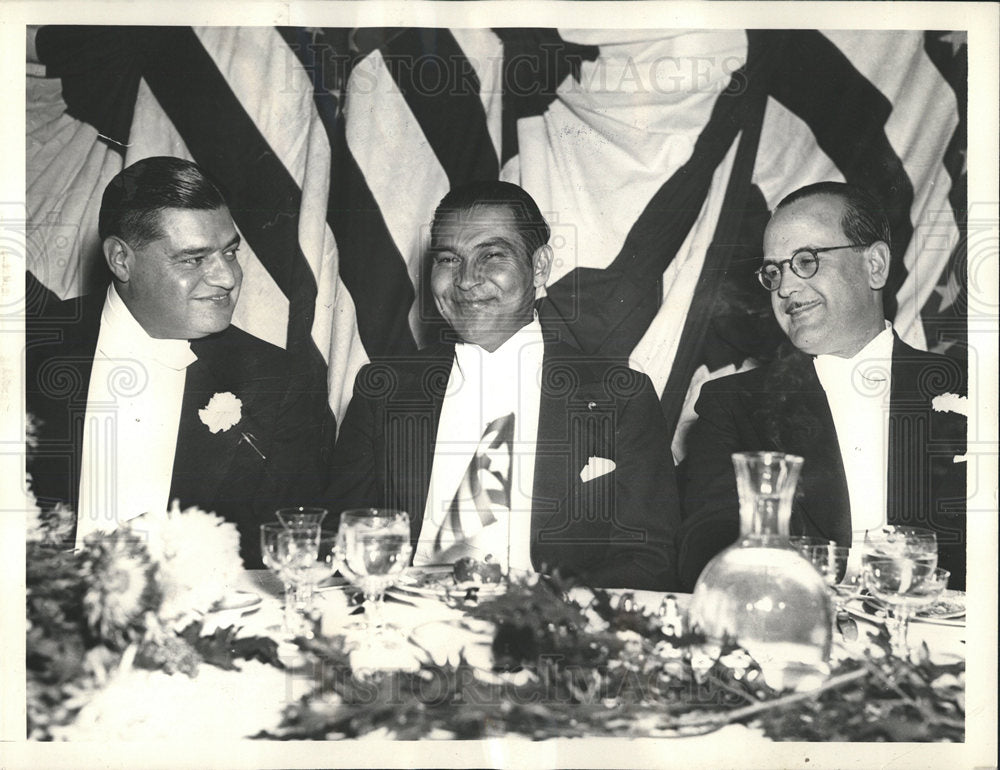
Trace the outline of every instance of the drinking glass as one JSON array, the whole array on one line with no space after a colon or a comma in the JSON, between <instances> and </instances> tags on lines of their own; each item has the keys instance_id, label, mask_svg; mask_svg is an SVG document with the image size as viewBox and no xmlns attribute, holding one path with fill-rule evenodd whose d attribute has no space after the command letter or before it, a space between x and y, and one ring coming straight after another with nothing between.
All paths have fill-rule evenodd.
<instances>
[{"instance_id":1,"label":"drinking glass","mask_svg":"<svg viewBox=\"0 0 1000 770\"><path fill-rule=\"evenodd\" d=\"M323 583L333 575L337 568L335 556L337 537L337 531L323 530L319 534L317 555L315 560L309 569L306 578L313 589L321 588Z\"/></svg>"},{"instance_id":2,"label":"drinking glass","mask_svg":"<svg viewBox=\"0 0 1000 770\"><path fill-rule=\"evenodd\" d=\"M318 507L288 507L277 509L276 514L279 521L285 526L290 528L311 527L320 527L324 518L328 513L327 509Z\"/></svg>"},{"instance_id":3,"label":"drinking glass","mask_svg":"<svg viewBox=\"0 0 1000 770\"><path fill-rule=\"evenodd\" d=\"M825 538L814 536L794 535L788 537L788 542L791 547L805 555L806 549L812 546L826 546L831 544L836 545L836 542Z\"/></svg>"},{"instance_id":4,"label":"drinking glass","mask_svg":"<svg viewBox=\"0 0 1000 770\"><path fill-rule=\"evenodd\" d=\"M285 611L285 632L297 634L308 633L307 625L304 621L311 612L314 581L314 566L317 560L320 536L318 525L316 527L284 528L276 534L276 545L273 557L286 584Z\"/></svg>"},{"instance_id":5,"label":"drinking glass","mask_svg":"<svg viewBox=\"0 0 1000 770\"><path fill-rule=\"evenodd\" d=\"M910 650L908 639L909 624L913 615L920 609L935 604L946 587L951 573L947 570L936 567L922 573L923 565L918 563L901 569L901 559L876 558L866 558L864 565L864 575L865 585L872 594L890 608L890 613L886 620L893 654L904 659L909 658Z\"/></svg>"},{"instance_id":6,"label":"drinking glass","mask_svg":"<svg viewBox=\"0 0 1000 770\"><path fill-rule=\"evenodd\" d=\"M833 593L837 593L836 589L846 575L847 564L850 553L850 548L838 545L833 540L822 544L808 544L798 549L801 554L816 568Z\"/></svg>"},{"instance_id":7,"label":"drinking glass","mask_svg":"<svg viewBox=\"0 0 1000 770\"><path fill-rule=\"evenodd\" d=\"M261 538L260 536L262 561L266 567L275 573L284 580L280 572L280 566L276 558L277 548L277 535L286 529L284 525L278 522L268 522L260 525Z\"/></svg>"},{"instance_id":8,"label":"drinking glass","mask_svg":"<svg viewBox=\"0 0 1000 770\"><path fill-rule=\"evenodd\" d=\"M800 552L822 576L829 590L835 611L835 623L839 624L849 601L858 597L863 586L862 577L859 571L848 572L851 553L851 548L839 545L831 541L824 545L813 544L803 547Z\"/></svg>"},{"instance_id":9,"label":"drinking glass","mask_svg":"<svg viewBox=\"0 0 1000 770\"><path fill-rule=\"evenodd\" d=\"M885 555L905 555L926 560L932 558L935 566L937 558L937 545L935 532L928 529L915 527L892 525L887 525L876 529L868 530L865 534L864 553L869 553Z\"/></svg>"},{"instance_id":10,"label":"drinking glass","mask_svg":"<svg viewBox=\"0 0 1000 770\"><path fill-rule=\"evenodd\" d=\"M865 586L870 593L885 604L890 611L886 621L894 654L906 658L909 653L907 638L910 619L918 607L935 602L946 586L949 575L947 570L937 570L937 546L935 532L920 528L896 526L887 526L866 534L862 558L862 573Z\"/></svg>"},{"instance_id":11,"label":"drinking glass","mask_svg":"<svg viewBox=\"0 0 1000 770\"><path fill-rule=\"evenodd\" d=\"M370 638L381 634L384 625L382 607L385 590L396 582L409 564L411 553L409 516L406 512L392 509L354 509L341 513L335 557L342 574L362 590L365 598L365 614Z\"/></svg>"},{"instance_id":12,"label":"drinking glass","mask_svg":"<svg viewBox=\"0 0 1000 770\"><path fill-rule=\"evenodd\" d=\"M278 556L278 535L288 529L279 522L268 522L260 525L261 539L260 537L262 559L265 566L273 572L281 579L284 589L283 593L285 601L284 608L285 612L283 626L270 628L269 631L283 631L289 634L297 633L299 624L293 615L296 601L296 597L292 585L286 576Z\"/></svg>"}]
</instances>

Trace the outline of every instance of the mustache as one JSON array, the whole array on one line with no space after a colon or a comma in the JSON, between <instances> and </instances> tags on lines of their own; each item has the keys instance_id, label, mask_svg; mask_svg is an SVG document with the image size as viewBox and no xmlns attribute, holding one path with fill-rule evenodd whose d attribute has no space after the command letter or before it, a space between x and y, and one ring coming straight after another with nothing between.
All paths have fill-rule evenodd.
<instances>
[{"instance_id":1,"label":"mustache","mask_svg":"<svg viewBox=\"0 0 1000 770\"><path fill-rule=\"evenodd\" d=\"M801 308L811 306L817 303L815 299L810 301L795 301L785 304L782 309L784 313L789 314Z\"/></svg>"}]
</instances>

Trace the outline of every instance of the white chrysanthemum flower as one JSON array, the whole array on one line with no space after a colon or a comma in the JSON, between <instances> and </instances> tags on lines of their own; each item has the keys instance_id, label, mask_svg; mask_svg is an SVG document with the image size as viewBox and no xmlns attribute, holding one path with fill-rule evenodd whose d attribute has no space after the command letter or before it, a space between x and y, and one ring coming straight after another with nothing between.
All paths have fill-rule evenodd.
<instances>
[{"instance_id":1,"label":"white chrysanthemum flower","mask_svg":"<svg viewBox=\"0 0 1000 770\"><path fill-rule=\"evenodd\" d=\"M45 532L41 522L40 513L37 507L27 509L25 522L26 528L26 541L30 543L33 542L42 542L45 537Z\"/></svg>"},{"instance_id":2,"label":"white chrysanthemum flower","mask_svg":"<svg viewBox=\"0 0 1000 770\"><path fill-rule=\"evenodd\" d=\"M157 566L156 579L164 595L159 615L166 624L177 620L191 612L205 612L232 588L242 571L243 565L239 555L239 534L235 525L214 514L194 507L181 511L175 499L170 510L159 513L148 513L129 521L129 528L135 534L144 537L152 560Z\"/></svg>"},{"instance_id":3,"label":"white chrysanthemum flower","mask_svg":"<svg viewBox=\"0 0 1000 770\"><path fill-rule=\"evenodd\" d=\"M215 393L206 406L198 411L199 417L213 434L230 429L239 422L242 416L242 401L230 392Z\"/></svg>"},{"instance_id":4,"label":"white chrysanthemum flower","mask_svg":"<svg viewBox=\"0 0 1000 770\"><path fill-rule=\"evenodd\" d=\"M26 542L42 542L45 538L45 529L42 521L41 512L38 506L36 498L31 487L31 476L27 473L26 506Z\"/></svg>"},{"instance_id":5,"label":"white chrysanthemum flower","mask_svg":"<svg viewBox=\"0 0 1000 770\"><path fill-rule=\"evenodd\" d=\"M28 412L25 418L25 440L26 448L29 453L37 449L38 438L37 438L39 422L32 413Z\"/></svg>"},{"instance_id":6,"label":"white chrysanthemum flower","mask_svg":"<svg viewBox=\"0 0 1000 770\"><path fill-rule=\"evenodd\" d=\"M130 538L96 533L85 538L85 548L88 554L90 578L83 600L85 614L89 625L103 638L120 644L130 637L132 629L145 612L158 604L158 598L150 580L151 565L148 554L141 544Z\"/></svg>"},{"instance_id":7,"label":"white chrysanthemum flower","mask_svg":"<svg viewBox=\"0 0 1000 770\"><path fill-rule=\"evenodd\" d=\"M220 741L240 740L279 723L286 703L285 671L257 661L242 662L240 672L227 671L211 666L201 667L197 678L121 666L113 672L107 683L93 694L71 724L51 727L52 737L58 741L85 741L99 743L122 741L135 742L176 740L178 736L209 735Z\"/></svg>"},{"instance_id":8,"label":"white chrysanthemum flower","mask_svg":"<svg viewBox=\"0 0 1000 770\"><path fill-rule=\"evenodd\" d=\"M72 547L76 525L76 513L66 504L60 501L48 512L42 514L43 523L46 528L48 541L60 547Z\"/></svg>"}]
</instances>

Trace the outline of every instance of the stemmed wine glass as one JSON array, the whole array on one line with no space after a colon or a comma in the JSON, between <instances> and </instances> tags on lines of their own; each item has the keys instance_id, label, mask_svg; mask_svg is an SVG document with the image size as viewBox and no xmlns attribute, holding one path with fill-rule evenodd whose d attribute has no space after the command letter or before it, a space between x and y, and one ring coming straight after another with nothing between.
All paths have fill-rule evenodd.
<instances>
[{"instance_id":1,"label":"stemmed wine glass","mask_svg":"<svg viewBox=\"0 0 1000 770\"><path fill-rule=\"evenodd\" d=\"M313 567L317 560L320 532L318 527L287 528L277 534L276 560L285 579L292 588L292 601L286 601L286 625L301 633L307 630L303 619L310 614L312 602L313 576Z\"/></svg>"},{"instance_id":2,"label":"stemmed wine glass","mask_svg":"<svg viewBox=\"0 0 1000 770\"><path fill-rule=\"evenodd\" d=\"M265 565L279 576L284 586L284 632L291 635L307 633L308 629L302 617L311 613L313 578L310 570L317 559L320 539L319 525L290 528L279 522L272 522L260 525L262 559Z\"/></svg>"},{"instance_id":3,"label":"stemmed wine glass","mask_svg":"<svg viewBox=\"0 0 1000 770\"><path fill-rule=\"evenodd\" d=\"M950 573L937 567L937 546L935 532L920 528L896 526L888 526L866 533L862 562L862 571L865 588L890 609L886 622L893 653L899 657L908 658L909 650L907 638L910 619L916 610L937 600L946 586Z\"/></svg>"},{"instance_id":4,"label":"stemmed wine glass","mask_svg":"<svg viewBox=\"0 0 1000 770\"><path fill-rule=\"evenodd\" d=\"M409 516L406 512L392 509L355 509L342 512L337 538L336 557L341 573L361 589L364 595L367 626L370 639L380 635L384 627L382 607L385 590L396 582L409 564L411 553Z\"/></svg>"},{"instance_id":5,"label":"stemmed wine glass","mask_svg":"<svg viewBox=\"0 0 1000 770\"><path fill-rule=\"evenodd\" d=\"M826 583L834 609L834 629L848 641L857 638L857 625L848 615L848 603L859 596L862 588L862 578L859 570L849 570L851 548L837 545L833 540L824 545L811 544L802 548L803 555L817 570Z\"/></svg>"},{"instance_id":6,"label":"stemmed wine glass","mask_svg":"<svg viewBox=\"0 0 1000 770\"><path fill-rule=\"evenodd\" d=\"M857 591L857 581L850 578L847 574L847 570L851 549L845 546L839 546L835 541L818 538L801 538L801 542L796 542L796 538L789 538L792 544L806 560L810 562L823 578L835 600L850 598Z\"/></svg>"},{"instance_id":7,"label":"stemmed wine glass","mask_svg":"<svg viewBox=\"0 0 1000 770\"><path fill-rule=\"evenodd\" d=\"M276 510L276 515L280 523L287 528L320 527L324 518L328 513L327 509L318 507L289 507Z\"/></svg>"},{"instance_id":8,"label":"stemmed wine glass","mask_svg":"<svg viewBox=\"0 0 1000 770\"><path fill-rule=\"evenodd\" d=\"M337 539L337 532L330 530L321 530L318 542L318 547L316 559L309 571L308 578L310 584L314 590L335 573L338 567L335 556Z\"/></svg>"},{"instance_id":9,"label":"stemmed wine glass","mask_svg":"<svg viewBox=\"0 0 1000 770\"><path fill-rule=\"evenodd\" d=\"M823 578L834 610L833 618L834 630L847 638L853 638L845 628L854 625L846 622L844 616L847 601L854 597L859 589L859 576L847 574L851 548L838 545L835 541L818 537L800 536L789 537L789 544L812 565Z\"/></svg>"}]
</instances>

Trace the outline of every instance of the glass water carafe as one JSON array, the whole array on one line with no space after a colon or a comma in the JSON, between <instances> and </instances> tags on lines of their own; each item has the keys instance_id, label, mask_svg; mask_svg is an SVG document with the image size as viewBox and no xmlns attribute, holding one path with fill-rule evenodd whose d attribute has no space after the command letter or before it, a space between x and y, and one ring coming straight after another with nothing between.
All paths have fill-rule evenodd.
<instances>
[{"instance_id":1,"label":"glass water carafe","mask_svg":"<svg viewBox=\"0 0 1000 770\"><path fill-rule=\"evenodd\" d=\"M771 452L732 454L740 503L741 536L738 541L711 560L697 580L688 615L692 628L705 634L708 647L716 652L727 640L739 644L760 664L767 684L777 689L807 689L817 685L827 675L832 636L832 608L824 580L806 559L789 547L787 538L793 496L803 461L801 457Z\"/></svg>"}]
</instances>

